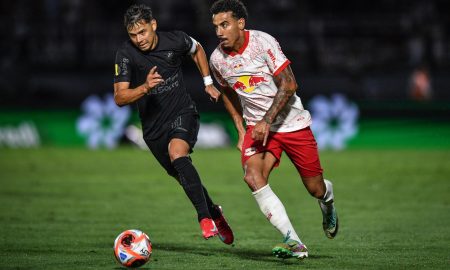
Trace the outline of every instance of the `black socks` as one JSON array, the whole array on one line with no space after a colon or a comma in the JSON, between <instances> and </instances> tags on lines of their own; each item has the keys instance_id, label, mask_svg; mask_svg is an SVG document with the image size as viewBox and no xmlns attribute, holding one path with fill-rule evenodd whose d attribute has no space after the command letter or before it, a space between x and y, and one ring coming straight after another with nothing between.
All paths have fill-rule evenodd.
<instances>
[{"instance_id":1,"label":"black socks","mask_svg":"<svg viewBox=\"0 0 450 270\"><path fill-rule=\"evenodd\" d=\"M222 214L218 207L214 204L209 196L209 195L205 187L203 185L203 191L206 201L209 211L210 214L213 219L219 218Z\"/></svg>"},{"instance_id":2,"label":"black socks","mask_svg":"<svg viewBox=\"0 0 450 270\"><path fill-rule=\"evenodd\" d=\"M213 205L213 204L208 194L202 185L200 178L189 157L180 157L173 161L172 164L178 173L179 175L179 181L189 199L190 199L195 208L197 212L199 221L204 218L211 218L211 215L209 211L208 205Z\"/></svg>"}]
</instances>

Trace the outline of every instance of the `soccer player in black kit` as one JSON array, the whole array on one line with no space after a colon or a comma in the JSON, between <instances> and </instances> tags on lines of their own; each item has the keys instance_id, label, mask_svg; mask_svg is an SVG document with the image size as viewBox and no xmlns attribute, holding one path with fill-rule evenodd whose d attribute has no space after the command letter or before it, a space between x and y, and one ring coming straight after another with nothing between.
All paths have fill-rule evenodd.
<instances>
[{"instance_id":1,"label":"soccer player in black kit","mask_svg":"<svg viewBox=\"0 0 450 270\"><path fill-rule=\"evenodd\" d=\"M197 212L202 234L205 239L218 235L225 244L232 244L234 239L233 233L222 213L220 206L214 204L201 182L200 178L189 156L196 142L199 126L199 116L194 103L186 90L181 67L183 58L189 54L196 64L205 83L205 90L213 100L218 100L220 93L214 86L209 71L209 67L205 51L199 43L182 31L156 32L157 24L150 7L142 4L129 7L124 16L124 22L129 38L120 48L117 52L115 61L114 98L117 105L122 106L135 102L138 108L143 130L143 137L147 145L155 157L168 174L176 178L191 201Z\"/></svg>"}]
</instances>

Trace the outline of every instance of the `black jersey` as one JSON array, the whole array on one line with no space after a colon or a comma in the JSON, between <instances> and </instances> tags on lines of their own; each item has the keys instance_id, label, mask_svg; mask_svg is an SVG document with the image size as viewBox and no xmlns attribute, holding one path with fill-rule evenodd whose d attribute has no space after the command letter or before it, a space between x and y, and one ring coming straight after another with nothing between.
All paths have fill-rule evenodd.
<instances>
[{"instance_id":1,"label":"black jersey","mask_svg":"<svg viewBox=\"0 0 450 270\"><path fill-rule=\"evenodd\" d=\"M189 111L196 112L195 104L187 92L183 78L181 66L183 58L188 54L192 46L192 39L185 33L181 31L173 31L171 32L157 32L158 38L157 46L153 50L144 52L135 47L130 40L126 41L117 52L115 62L115 73L114 82L130 82L130 88L135 88L144 83L149 72L154 66L158 66L156 71L163 77L164 82L136 101L138 108L143 130L143 136L147 139L155 139L165 130L178 115Z\"/></svg>"}]
</instances>

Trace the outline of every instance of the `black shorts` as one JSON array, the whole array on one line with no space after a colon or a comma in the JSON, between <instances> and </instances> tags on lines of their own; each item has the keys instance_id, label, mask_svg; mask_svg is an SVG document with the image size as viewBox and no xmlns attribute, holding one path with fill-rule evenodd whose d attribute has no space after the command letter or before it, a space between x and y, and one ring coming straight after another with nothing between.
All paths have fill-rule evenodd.
<instances>
[{"instance_id":1,"label":"black shorts","mask_svg":"<svg viewBox=\"0 0 450 270\"><path fill-rule=\"evenodd\" d=\"M175 177L179 176L175 169L172 165L168 151L168 146L170 141L175 138L181 139L187 142L190 147L190 153L192 153L194 146L196 142L199 129L199 116L197 113L189 112L180 115L173 121L162 135L155 139L151 140L144 138L145 141L150 150L161 165L167 172L171 176Z\"/></svg>"}]
</instances>

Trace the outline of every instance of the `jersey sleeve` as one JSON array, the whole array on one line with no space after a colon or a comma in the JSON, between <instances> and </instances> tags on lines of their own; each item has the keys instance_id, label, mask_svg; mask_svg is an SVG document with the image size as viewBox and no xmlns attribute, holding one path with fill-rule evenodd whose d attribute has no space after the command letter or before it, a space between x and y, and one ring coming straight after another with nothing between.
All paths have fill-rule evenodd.
<instances>
[{"instance_id":1,"label":"jersey sleeve","mask_svg":"<svg viewBox=\"0 0 450 270\"><path fill-rule=\"evenodd\" d=\"M261 37L265 52L264 53L265 58L269 68L273 75L273 76L277 76L285 68L291 63L284 54L277 40L273 37L267 34L261 35Z\"/></svg>"},{"instance_id":2,"label":"jersey sleeve","mask_svg":"<svg viewBox=\"0 0 450 270\"><path fill-rule=\"evenodd\" d=\"M181 54L185 55L189 54L193 46L193 39L183 31L174 31L175 34L177 38L176 39L176 48Z\"/></svg>"},{"instance_id":3,"label":"jersey sleeve","mask_svg":"<svg viewBox=\"0 0 450 270\"><path fill-rule=\"evenodd\" d=\"M122 49L121 49L117 51L115 61L114 79L114 83L121 82L130 82L131 80L131 59L127 53Z\"/></svg>"},{"instance_id":4,"label":"jersey sleeve","mask_svg":"<svg viewBox=\"0 0 450 270\"><path fill-rule=\"evenodd\" d=\"M220 73L215 67L211 58L210 60L210 69L214 77L219 84L220 86L225 87L228 85L226 81L223 78Z\"/></svg>"}]
</instances>

